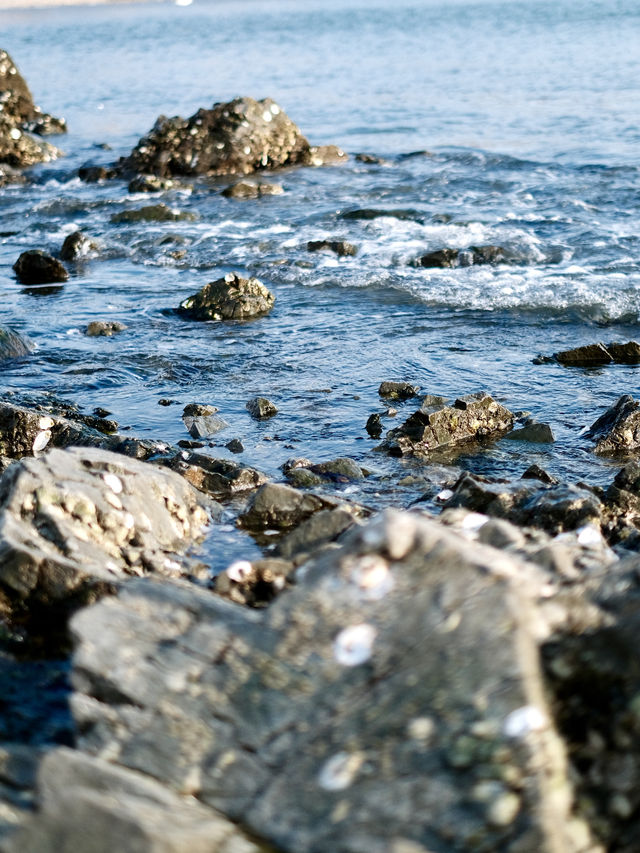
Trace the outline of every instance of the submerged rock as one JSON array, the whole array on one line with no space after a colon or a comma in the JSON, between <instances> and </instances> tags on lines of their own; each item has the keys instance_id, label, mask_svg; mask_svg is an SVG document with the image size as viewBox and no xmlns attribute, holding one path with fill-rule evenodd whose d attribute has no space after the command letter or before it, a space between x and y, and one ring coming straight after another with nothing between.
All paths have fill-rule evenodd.
<instances>
[{"instance_id":1,"label":"submerged rock","mask_svg":"<svg viewBox=\"0 0 640 853\"><path fill-rule=\"evenodd\" d=\"M78 173L80 180L87 183L96 183L102 180L109 180L118 176L118 172L114 167L108 166L97 166L89 164L79 168Z\"/></svg>"},{"instance_id":2,"label":"submerged rock","mask_svg":"<svg viewBox=\"0 0 640 853\"><path fill-rule=\"evenodd\" d=\"M613 358L604 345L599 343L562 351L554 354L554 358L561 364L568 366L579 366L583 367L597 366L611 363Z\"/></svg>"},{"instance_id":3,"label":"submerged rock","mask_svg":"<svg viewBox=\"0 0 640 853\"><path fill-rule=\"evenodd\" d=\"M221 194L225 197L244 200L260 198L265 196L280 195L284 193L284 188L279 184L263 181L253 181L243 180L232 185L223 190Z\"/></svg>"},{"instance_id":4,"label":"submerged rock","mask_svg":"<svg viewBox=\"0 0 640 853\"><path fill-rule=\"evenodd\" d=\"M52 450L40 459L24 459L12 466L3 476L0 491L0 609L7 616L18 614L35 602L44 606L65 605L89 600L97 592L109 591L127 577L152 571L174 576L189 574L196 568L194 562L176 563L175 552L183 550L200 537L208 517L195 491L181 478L171 472L96 448L75 448L68 450Z\"/></svg>"},{"instance_id":5,"label":"submerged rock","mask_svg":"<svg viewBox=\"0 0 640 853\"><path fill-rule=\"evenodd\" d=\"M622 395L617 402L595 421L584 436L596 441L595 452L602 455L633 452L640 449L640 403L628 395Z\"/></svg>"},{"instance_id":6,"label":"submerged rock","mask_svg":"<svg viewBox=\"0 0 640 853\"><path fill-rule=\"evenodd\" d=\"M188 405L184 408L183 415L183 421L186 428L193 438L197 439L211 436L227 428L229 425L222 417L217 414L218 410L215 406L193 403Z\"/></svg>"},{"instance_id":7,"label":"submerged rock","mask_svg":"<svg viewBox=\"0 0 640 853\"><path fill-rule=\"evenodd\" d=\"M368 221L384 217L388 217L398 219L404 221L414 221L423 224L425 219L419 211L412 209L389 209L367 208L358 208L342 212L339 216L340 219L350 221Z\"/></svg>"},{"instance_id":8,"label":"submerged rock","mask_svg":"<svg viewBox=\"0 0 640 853\"><path fill-rule=\"evenodd\" d=\"M183 301L176 311L192 319L201 321L214 320L246 320L269 313L275 302L273 294L256 278L245 279L236 273L229 273L223 278L207 284L197 293Z\"/></svg>"},{"instance_id":9,"label":"submerged rock","mask_svg":"<svg viewBox=\"0 0 640 853\"><path fill-rule=\"evenodd\" d=\"M162 203L159 203L132 210L126 210L111 216L110 221L114 224L125 224L139 222L189 221L194 221L198 218L195 213L184 211L178 211L173 209Z\"/></svg>"},{"instance_id":10,"label":"submerged rock","mask_svg":"<svg viewBox=\"0 0 640 853\"><path fill-rule=\"evenodd\" d=\"M265 397L258 396L253 398L246 403L246 408L251 416L255 419L260 420L270 418L274 416L278 413L278 409L274 403Z\"/></svg>"},{"instance_id":11,"label":"submerged rock","mask_svg":"<svg viewBox=\"0 0 640 853\"><path fill-rule=\"evenodd\" d=\"M127 329L127 326L117 321L91 321L87 326L85 330L85 335L92 337L109 337Z\"/></svg>"},{"instance_id":12,"label":"submerged rock","mask_svg":"<svg viewBox=\"0 0 640 853\"><path fill-rule=\"evenodd\" d=\"M327 250L333 252L340 257L356 256L358 250L356 246L344 240L317 240L307 242L307 250L313 252Z\"/></svg>"},{"instance_id":13,"label":"submerged rock","mask_svg":"<svg viewBox=\"0 0 640 853\"><path fill-rule=\"evenodd\" d=\"M555 437L550 425L546 423L530 422L520 428L512 430L506 437L506 439L524 441L535 443L555 443Z\"/></svg>"},{"instance_id":14,"label":"submerged rock","mask_svg":"<svg viewBox=\"0 0 640 853\"><path fill-rule=\"evenodd\" d=\"M58 282L66 282L70 276L60 261L40 250L29 250L21 254L13 266L16 276L21 283L28 285L34 285Z\"/></svg>"},{"instance_id":15,"label":"submerged rock","mask_svg":"<svg viewBox=\"0 0 640 853\"><path fill-rule=\"evenodd\" d=\"M67 236L62 245L60 252L60 258L65 261L74 261L88 256L97 252L99 246L80 231L75 231Z\"/></svg>"},{"instance_id":16,"label":"submerged rock","mask_svg":"<svg viewBox=\"0 0 640 853\"><path fill-rule=\"evenodd\" d=\"M348 155L342 149L335 145L324 145L322 146L311 146L309 153L309 165L319 167L323 166L338 165L348 160Z\"/></svg>"},{"instance_id":17,"label":"submerged rock","mask_svg":"<svg viewBox=\"0 0 640 853\"><path fill-rule=\"evenodd\" d=\"M138 175L129 182L128 189L130 193L154 193L168 190L180 185L176 182L167 178L161 178L155 175Z\"/></svg>"},{"instance_id":18,"label":"submerged rock","mask_svg":"<svg viewBox=\"0 0 640 853\"><path fill-rule=\"evenodd\" d=\"M7 327L0 326L0 361L21 357L29 354L33 351L34 347L30 340L11 329Z\"/></svg>"},{"instance_id":19,"label":"submerged rock","mask_svg":"<svg viewBox=\"0 0 640 853\"><path fill-rule=\"evenodd\" d=\"M507 251L502 247L490 245L472 246L467 249L462 250L450 248L445 248L428 253L417 259L416 265L428 268L453 268L463 266L480 265L504 263L510 260Z\"/></svg>"},{"instance_id":20,"label":"submerged rock","mask_svg":"<svg viewBox=\"0 0 640 853\"><path fill-rule=\"evenodd\" d=\"M191 792L204 807L220 810L285 853L424 850L502 850L523 853L597 853L585 823L575 817L571 776L546 696L537 647L550 634L538 605L543 585L536 568L485 545L469 544L457 532L409 514L389 513L346 535L342 545L298 571L297 585L262 612L234 607L203 590L142 579L126 586L121 594L75 616L72 627L76 640L73 705L79 729L78 747L89 755L113 755L117 772L135 769L141 780L152 777L173 792ZM48 838L47 815L40 806L30 827ZM119 838L119 823L103 822L105 845ZM76 821L86 827L89 817L81 811ZM71 833L78 831L75 819L67 822Z\"/></svg>"},{"instance_id":21,"label":"submerged rock","mask_svg":"<svg viewBox=\"0 0 640 853\"><path fill-rule=\"evenodd\" d=\"M390 431L383 444L383 448L393 455L428 455L434 451L453 449L459 445L486 438L497 438L509 431L513 427L514 416L510 411L486 394L478 393L457 399L453 405L424 410L420 409L411 415L401 426Z\"/></svg>"},{"instance_id":22,"label":"submerged rock","mask_svg":"<svg viewBox=\"0 0 640 853\"><path fill-rule=\"evenodd\" d=\"M149 134L141 139L129 156L119 164L122 170L153 174L165 178L177 175L246 175L260 170L311 164L311 150L308 142L297 127L273 100L267 99L259 101L246 97L226 103L216 103L211 110L201 109L188 119L159 117Z\"/></svg>"},{"instance_id":23,"label":"submerged rock","mask_svg":"<svg viewBox=\"0 0 640 853\"><path fill-rule=\"evenodd\" d=\"M418 396L420 390L419 386L403 381L383 381L380 385L378 391L379 396L394 400L406 400Z\"/></svg>"}]
</instances>

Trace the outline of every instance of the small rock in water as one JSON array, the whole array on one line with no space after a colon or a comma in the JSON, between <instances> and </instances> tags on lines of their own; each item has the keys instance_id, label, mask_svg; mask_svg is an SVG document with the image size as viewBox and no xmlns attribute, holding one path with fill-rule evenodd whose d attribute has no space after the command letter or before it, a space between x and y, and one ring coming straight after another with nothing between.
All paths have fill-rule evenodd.
<instances>
[{"instance_id":1,"label":"small rock in water","mask_svg":"<svg viewBox=\"0 0 640 853\"><path fill-rule=\"evenodd\" d=\"M215 406L193 403L188 405L184 408L183 415L183 421L188 431L194 439L198 439L207 437L216 434L230 425L221 417L216 414L218 410Z\"/></svg>"},{"instance_id":2,"label":"small rock in water","mask_svg":"<svg viewBox=\"0 0 640 853\"><path fill-rule=\"evenodd\" d=\"M160 177L153 175L138 175L129 182L128 189L129 193L153 193L166 191L176 186L176 182L170 179Z\"/></svg>"},{"instance_id":3,"label":"small rock in water","mask_svg":"<svg viewBox=\"0 0 640 853\"><path fill-rule=\"evenodd\" d=\"M555 437L549 424L533 422L526 425L519 429L515 429L506 436L506 439L524 441L535 443L555 443Z\"/></svg>"},{"instance_id":4,"label":"small rock in water","mask_svg":"<svg viewBox=\"0 0 640 853\"><path fill-rule=\"evenodd\" d=\"M325 145L321 146L311 146L309 154L309 161L308 165L319 166L338 165L348 160L348 155L336 145Z\"/></svg>"},{"instance_id":5,"label":"small rock in water","mask_svg":"<svg viewBox=\"0 0 640 853\"><path fill-rule=\"evenodd\" d=\"M611 343L607 345L607 350L612 357L615 363L622 364L640 364L640 344L635 341L630 341L626 343Z\"/></svg>"},{"instance_id":6,"label":"small rock in water","mask_svg":"<svg viewBox=\"0 0 640 853\"><path fill-rule=\"evenodd\" d=\"M376 155L372 155L367 153L359 153L355 155L355 161L371 165L382 165L388 162L385 159Z\"/></svg>"},{"instance_id":7,"label":"small rock in water","mask_svg":"<svg viewBox=\"0 0 640 853\"><path fill-rule=\"evenodd\" d=\"M86 165L79 168L78 175L81 180L86 183L96 183L103 180L110 180L118 176L118 172L115 168L108 166L102 166Z\"/></svg>"},{"instance_id":8,"label":"small rock in water","mask_svg":"<svg viewBox=\"0 0 640 853\"><path fill-rule=\"evenodd\" d=\"M284 188L279 184L263 181L259 182L255 181L242 180L224 189L221 194L225 197L244 200L260 198L264 196L279 195L284 194Z\"/></svg>"},{"instance_id":9,"label":"small rock in water","mask_svg":"<svg viewBox=\"0 0 640 853\"><path fill-rule=\"evenodd\" d=\"M492 245L485 245L481 246L472 246L464 250L445 248L428 253L415 260L415 265L427 268L450 268L503 263L508 261L506 250L501 247Z\"/></svg>"},{"instance_id":10,"label":"small rock in water","mask_svg":"<svg viewBox=\"0 0 640 853\"><path fill-rule=\"evenodd\" d=\"M199 292L184 300L176 310L191 319L202 321L213 320L244 320L267 314L272 308L275 302L273 294L256 278L245 279L236 273L229 273L223 278L205 285Z\"/></svg>"},{"instance_id":11,"label":"small rock in water","mask_svg":"<svg viewBox=\"0 0 640 853\"><path fill-rule=\"evenodd\" d=\"M96 251L98 247L96 243L88 238L81 231L75 231L67 236L62 245L60 252L61 259L65 261L73 261L79 258L85 257Z\"/></svg>"},{"instance_id":12,"label":"small rock in water","mask_svg":"<svg viewBox=\"0 0 640 853\"><path fill-rule=\"evenodd\" d=\"M33 344L26 338L9 328L0 326L0 361L8 359L21 357L27 355L33 351Z\"/></svg>"},{"instance_id":13,"label":"small rock in water","mask_svg":"<svg viewBox=\"0 0 640 853\"><path fill-rule=\"evenodd\" d=\"M340 257L355 256L358 250L356 246L344 240L317 240L307 242L307 250L311 252L326 250L332 251Z\"/></svg>"},{"instance_id":14,"label":"small rock in water","mask_svg":"<svg viewBox=\"0 0 640 853\"><path fill-rule=\"evenodd\" d=\"M13 267L17 277L21 283L28 285L34 285L58 282L66 282L69 277L68 272L58 260L40 250L30 250L21 254Z\"/></svg>"},{"instance_id":15,"label":"small rock in water","mask_svg":"<svg viewBox=\"0 0 640 853\"><path fill-rule=\"evenodd\" d=\"M640 403L628 395L622 395L617 402L592 424L584 436L596 441L595 452L603 455L634 451L640 448Z\"/></svg>"},{"instance_id":16,"label":"small rock in water","mask_svg":"<svg viewBox=\"0 0 640 853\"><path fill-rule=\"evenodd\" d=\"M535 479L547 484L552 485L558 484L559 481L540 466L534 463L535 464L530 465L522 475L522 479Z\"/></svg>"},{"instance_id":17,"label":"small rock in water","mask_svg":"<svg viewBox=\"0 0 640 853\"><path fill-rule=\"evenodd\" d=\"M558 352L554 354L554 358L561 364L568 366L588 367L609 364L613 362L613 357L602 343L598 343L564 351Z\"/></svg>"},{"instance_id":18,"label":"small rock in water","mask_svg":"<svg viewBox=\"0 0 640 853\"><path fill-rule=\"evenodd\" d=\"M198 218L195 213L174 210L162 203L131 210L126 210L111 216L110 222L114 224L124 224L140 222L186 221L194 221Z\"/></svg>"},{"instance_id":19,"label":"small rock in water","mask_svg":"<svg viewBox=\"0 0 640 853\"><path fill-rule=\"evenodd\" d=\"M91 321L85 329L85 334L90 337L105 336L112 336L128 328L123 324L117 321Z\"/></svg>"},{"instance_id":20,"label":"small rock in water","mask_svg":"<svg viewBox=\"0 0 640 853\"><path fill-rule=\"evenodd\" d=\"M365 428L368 433L372 438L377 439L382 435L383 428L380 414L374 413L369 416L369 417L366 423Z\"/></svg>"},{"instance_id":21,"label":"small rock in water","mask_svg":"<svg viewBox=\"0 0 640 853\"><path fill-rule=\"evenodd\" d=\"M239 439L235 438L228 442L225 446L230 452L235 453L240 453L244 452L244 447L242 443Z\"/></svg>"},{"instance_id":22,"label":"small rock in water","mask_svg":"<svg viewBox=\"0 0 640 853\"><path fill-rule=\"evenodd\" d=\"M419 386L413 385L407 382L389 381L383 381L380 385L378 391L379 396L390 399L399 400L406 400L418 396L419 390Z\"/></svg>"},{"instance_id":23,"label":"small rock in water","mask_svg":"<svg viewBox=\"0 0 640 853\"><path fill-rule=\"evenodd\" d=\"M246 407L252 417L256 419L266 419L272 417L278 413L278 410L274 403L264 397L257 396L247 402Z\"/></svg>"}]
</instances>

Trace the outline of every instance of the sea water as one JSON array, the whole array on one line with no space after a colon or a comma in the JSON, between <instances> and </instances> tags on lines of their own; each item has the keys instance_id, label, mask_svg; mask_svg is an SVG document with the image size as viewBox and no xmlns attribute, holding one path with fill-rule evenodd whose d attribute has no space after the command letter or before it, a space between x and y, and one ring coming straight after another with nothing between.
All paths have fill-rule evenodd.
<instances>
[{"instance_id":1,"label":"sea water","mask_svg":"<svg viewBox=\"0 0 640 853\"><path fill-rule=\"evenodd\" d=\"M10 52L43 109L68 120L69 135L53 139L67 156L32 170L34 185L0 189L0 322L26 333L38 347L32 356L1 366L1 392L47 394L79 404L88 412L99 406L108 409L127 434L173 442L188 437L180 416L187 402L213 403L230 425L204 451L258 467L277 480L284 460L301 455L317 462L348 455L372 473L362 484L342 485L345 495L373 507L410 505L453 483L461 468L508 479L518 477L534 461L567 482L609 483L621 463L596 457L581 432L622 394L639 395L640 368L620 366L586 370L531 362L537 356L588 343L640 338L640 6L631 0L446 0L302 0L195 0L191 5L153 4L0 12L0 46ZM107 164L128 153L159 115L185 115L239 95L274 98L314 144L336 143L352 156L343 166L287 170L273 176L285 193L244 202L219 195L229 181L207 181L157 196L129 194L123 181L82 184L76 170L84 163ZM479 389L553 427L557 441L546 446L503 440L444 462L389 459L363 429L370 413L387 410L376 391L382 379L408 380L426 392L453 398ZM258 276L277 296L273 312L246 324L196 323L172 313L181 300L229 271ZM79 228L102 246L99 258L79 265L68 283L53 292L24 289L10 267L24 249L59 250L65 235ZM412 263L429 250L500 244L516 261L507 265L425 270ZM259 552L251 539L235 531L231 511L210 533L205 551L214 569ZM195 221L111 224L112 214L160 201L197 216ZM347 239L359 248L355 258L307 252L308 240ZM272 398L280 413L264 423L252 420L244 405L255 394ZM82 330L93 319L122 321L128 329L112 338L88 338ZM397 405L399 414L382 418L389 430L419 405L416 400ZM371 220L343 216L366 207L388 212ZM223 446L240 437L246 450L237 458ZM359 151L378 156L382 163L363 163L353 157Z\"/></svg>"}]
</instances>

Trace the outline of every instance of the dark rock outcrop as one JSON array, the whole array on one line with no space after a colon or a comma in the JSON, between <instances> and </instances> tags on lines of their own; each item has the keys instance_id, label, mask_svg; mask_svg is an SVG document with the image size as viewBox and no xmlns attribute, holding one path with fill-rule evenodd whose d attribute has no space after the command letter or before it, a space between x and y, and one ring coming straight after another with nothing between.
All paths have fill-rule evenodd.
<instances>
[{"instance_id":1,"label":"dark rock outcrop","mask_svg":"<svg viewBox=\"0 0 640 853\"><path fill-rule=\"evenodd\" d=\"M317 240L307 242L307 250L311 252L323 251L325 250L333 252L340 257L356 256L357 252L357 247L353 244L343 240Z\"/></svg>"},{"instance_id":2,"label":"dark rock outcrop","mask_svg":"<svg viewBox=\"0 0 640 853\"><path fill-rule=\"evenodd\" d=\"M66 132L66 124L64 119L57 119L43 112L35 104L31 93L27 84L9 55L5 50L0 50L0 113L16 126L40 135L62 133Z\"/></svg>"},{"instance_id":3,"label":"dark rock outcrop","mask_svg":"<svg viewBox=\"0 0 640 853\"><path fill-rule=\"evenodd\" d=\"M183 301L176 310L188 318L201 321L214 320L246 320L269 313L275 302L273 294L256 278L245 279L236 273L229 273L223 278L207 284L197 293Z\"/></svg>"},{"instance_id":4,"label":"dark rock outcrop","mask_svg":"<svg viewBox=\"0 0 640 853\"><path fill-rule=\"evenodd\" d=\"M406 400L418 396L420 390L419 386L403 381L382 381L377 392L381 397L394 400Z\"/></svg>"},{"instance_id":5,"label":"dark rock outcrop","mask_svg":"<svg viewBox=\"0 0 640 853\"><path fill-rule=\"evenodd\" d=\"M403 456L408 454L428 455L436 451L447 451L468 443L487 438L497 438L509 431L513 427L514 416L510 411L486 394L478 393L457 399L453 405L416 411L401 426L390 431L383 444L383 449L392 454Z\"/></svg>"},{"instance_id":6,"label":"dark rock outcrop","mask_svg":"<svg viewBox=\"0 0 640 853\"><path fill-rule=\"evenodd\" d=\"M539 356L533 361L538 364L557 362L568 367L595 367L607 365L614 363L618 364L635 365L640 364L640 344L635 341L629 341L625 343L615 342L606 345L600 342L586 345L555 353L553 357Z\"/></svg>"},{"instance_id":7,"label":"dark rock outcrop","mask_svg":"<svg viewBox=\"0 0 640 853\"><path fill-rule=\"evenodd\" d=\"M271 98L259 101L246 97L226 103L215 104L211 110L201 109L188 119L159 117L149 134L141 139L129 156L119 165L123 171L151 174L166 178L176 176L249 174L261 170L310 164L312 156L310 145L299 129Z\"/></svg>"},{"instance_id":8,"label":"dark rock outcrop","mask_svg":"<svg viewBox=\"0 0 640 853\"><path fill-rule=\"evenodd\" d=\"M13 266L16 276L20 282L26 285L34 285L64 282L68 280L69 274L60 261L40 250L29 250L21 254Z\"/></svg>"},{"instance_id":9,"label":"dark rock outcrop","mask_svg":"<svg viewBox=\"0 0 640 853\"><path fill-rule=\"evenodd\" d=\"M482 246L472 246L467 249L462 250L450 248L445 248L428 253L417 259L416 265L427 268L446 268L465 267L475 265L495 265L501 263L508 263L511 259L508 253L504 248L493 245L486 245Z\"/></svg>"},{"instance_id":10,"label":"dark rock outcrop","mask_svg":"<svg viewBox=\"0 0 640 853\"><path fill-rule=\"evenodd\" d=\"M585 434L585 437L596 441L595 452L602 455L634 452L640 449L640 403L628 395L622 395L615 404L596 420Z\"/></svg>"},{"instance_id":11,"label":"dark rock outcrop","mask_svg":"<svg viewBox=\"0 0 640 853\"><path fill-rule=\"evenodd\" d=\"M532 421L519 428L512 430L505 438L512 440L526 441L533 443L551 443L555 442L555 436L549 424Z\"/></svg>"}]
</instances>

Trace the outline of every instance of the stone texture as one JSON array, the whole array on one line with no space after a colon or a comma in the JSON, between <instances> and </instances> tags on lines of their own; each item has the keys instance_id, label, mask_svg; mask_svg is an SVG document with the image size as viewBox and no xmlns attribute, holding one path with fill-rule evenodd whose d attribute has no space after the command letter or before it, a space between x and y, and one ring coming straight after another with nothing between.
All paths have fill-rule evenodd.
<instances>
[{"instance_id":1,"label":"stone texture","mask_svg":"<svg viewBox=\"0 0 640 853\"><path fill-rule=\"evenodd\" d=\"M130 193L154 193L168 190L180 185L179 183L167 178L163 178L153 175L138 175L129 182L128 189Z\"/></svg>"},{"instance_id":2,"label":"stone texture","mask_svg":"<svg viewBox=\"0 0 640 853\"><path fill-rule=\"evenodd\" d=\"M36 602L49 606L89 600L96 592L110 591L128 576L157 572L173 577L185 576L199 569L194 561L177 562L174 553L185 550L201 537L208 517L197 494L184 479L167 470L95 448L75 448L68 450L53 449L40 459L23 459L5 473L0 484L0 608L6 614L16 613Z\"/></svg>"},{"instance_id":3,"label":"stone texture","mask_svg":"<svg viewBox=\"0 0 640 853\"><path fill-rule=\"evenodd\" d=\"M145 579L126 585L118 599L107 599L73 617L72 629L77 640L72 705L80 730L79 748L93 756L114 756L120 765L164 782L177 795L191 794L260 835L284 853L427 851L503 851L507 853L583 853L599 851L584 822L573 816L573 795L565 752L553 724L538 659L538 644L549 639L551 628L537 602L545 600L546 573L485 545L467 543L459 532L415 516L392 512L347 535L342 545L298 571L297 585L262 612L239 609L201 590ZM103 832L116 841L119 832L105 823Z\"/></svg>"},{"instance_id":4,"label":"stone texture","mask_svg":"<svg viewBox=\"0 0 640 853\"><path fill-rule=\"evenodd\" d=\"M513 427L514 416L510 411L486 394L479 393L457 399L452 406L416 411L401 426L390 431L382 446L393 455L428 455L435 451L446 451L471 442L486 438L497 438L509 431Z\"/></svg>"},{"instance_id":5,"label":"stone texture","mask_svg":"<svg viewBox=\"0 0 640 853\"><path fill-rule=\"evenodd\" d=\"M98 249L98 245L80 231L76 231L66 236L60 251L60 258L64 261L75 261L96 254Z\"/></svg>"},{"instance_id":6,"label":"stone texture","mask_svg":"<svg viewBox=\"0 0 640 853\"><path fill-rule=\"evenodd\" d=\"M29 354L33 351L34 347L30 340L17 332L7 327L0 326L0 361L21 357Z\"/></svg>"},{"instance_id":7,"label":"stone texture","mask_svg":"<svg viewBox=\"0 0 640 853\"><path fill-rule=\"evenodd\" d=\"M604 365L612 363L614 359L605 346L601 343L597 343L555 353L554 358L561 364L568 366L590 367Z\"/></svg>"},{"instance_id":8,"label":"stone texture","mask_svg":"<svg viewBox=\"0 0 640 853\"><path fill-rule=\"evenodd\" d=\"M0 112L0 162L14 168L23 168L57 159L61 152L53 146L28 134Z\"/></svg>"},{"instance_id":9,"label":"stone texture","mask_svg":"<svg viewBox=\"0 0 640 853\"><path fill-rule=\"evenodd\" d=\"M525 441L533 443L555 443L555 437L551 427L548 423L530 422L521 427L510 432L505 438L512 440Z\"/></svg>"},{"instance_id":10,"label":"stone texture","mask_svg":"<svg viewBox=\"0 0 640 853\"><path fill-rule=\"evenodd\" d=\"M61 133L66 131L66 124L63 119L56 119L45 113L34 103L32 95L27 84L9 54L4 50L0 49L0 114L16 126L20 126L32 132L41 134L52 133Z\"/></svg>"},{"instance_id":11,"label":"stone texture","mask_svg":"<svg viewBox=\"0 0 640 853\"><path fill-rule=\"evenodd\" d=\"M117 321L91 321L87 326L85 330L85 334L90 337L110 337L118 333L127 329L127 326Z\"/></svg>"},{"instance_id":12,"label":"stone texture","mask_svg":"<svg viewBox=\"0 0 640 853\"><path fill-rule=\"evenodd\" d=\"M227 428L229 425L222 417L217 414L218 410L215 406L193 403L187 405L183 411L183 422L187 430L193 438L197 439L211 436Z\"/></svg>"},{"instance_id":13,"label":"stone texture","mask_svg":"<svg viewBox=\"0 0 640 853\"><path fill-rule=\"evenodd\" d=\"M267 483L260 487L252 497L247 507L239 517L239 521L245 528L255 530L263 530L267 528L282 530L296 526L314 513L330 507L335 507L337 501L317 495L303 492L283 484Z\"/></svg>"},{"instance_id":14,"label":"stone texture","mask_svg":"<svg viewBox=\"0 0 640 853\"><path fill-rule=\"evenodd\" d=\"M181 175L245 175L261 170L310 164L312 156L309 144L298 128L273 100L267 98L260 101L245 97L226 103L215 104L211 110L201 109L188 119L159 117L149 134L141 139L130 155L120 164L123 170L152 174L165 178Z\"/></svg>"},{"instance_id":15,"label":"stone texture","mask_svg":"<svg viewBox=\"0 0 640 853\"><path fill-rule=\"evenodd\" d=\"M271 418L277 414L278 410L275 404L267 398L259 396L257 396L246 402L246 408L252 418L259 420Z\"/></svg>"},{"instance_id":16,"label":"stone texture","mask_svg":"<svg viewBox=\"0 0 640 853\"><path fill-rule=\"evenodd\" d=\"M20 282L26 285L36 285L49 283L66 282L70 276L60 261L40 250L29 250L21 254L13 266L16 276Z\"/></svg>"},{"instance_id":17,"label":"stone texture","mask_svg":"<svg viewBox=\"0 0 640 853\"><path fill-rule=\"evenodd\" d=\"M595 452L604 455L636 452L640 447L640 404L629 395L622 395L616 403L594 422L584 436L595 441Z\"/></svg>"},{"instance_id":18,"label":"stone texture","mask_svg":"<svg viewBox=\"0 0 640 853\"><path fill-rule=\"evenodd\" d=\"M197 803L193 797L175 794L153 779L69 749L57 749L50 752L41 763L38 776L38 812L25 821L24 825L0 847L3 853L115 853L221 853L259 853L264 849L251 841L232 823L214 810Z\"/></svg>"},{"instance_id":19,"label":"stone texture","mask_svg":"<svg viewBox=\"0 0 640 853\"><path fill-rule=\"evenodd\" d=\"M245 279L236 273L229 273L223 278L207 284L197 293L184 300L176 310L191 319L203 321L212 320L246 320L269 313L275 302L273 294L256 278Z\"/></svg>"},{"instance_id":20,"label":"stone texture","mask_svg":"<svg viewBox=\"0 0 640 853\"><path fill-rule=\"evenodd\" d=\"M418 396L420 390L419 386L403 381L382 381L377 392L381 397L394 400L406 400Z\"/></svg>"},{"instance_id":21,"label":"stone texture","mask_svg":"<svg viewBox=\"0 0 640 853\"><path fill-rule=\"evenodd\" d=\"M199 490L217 499L227 499L239 494L249 492L264 484L267 480L266 475L254 469L242 466L234 462L215 458L202 454L184 451L174 456L157 459L158 463L165 465L180 474Z\"/></svg>"}]
</instances>

